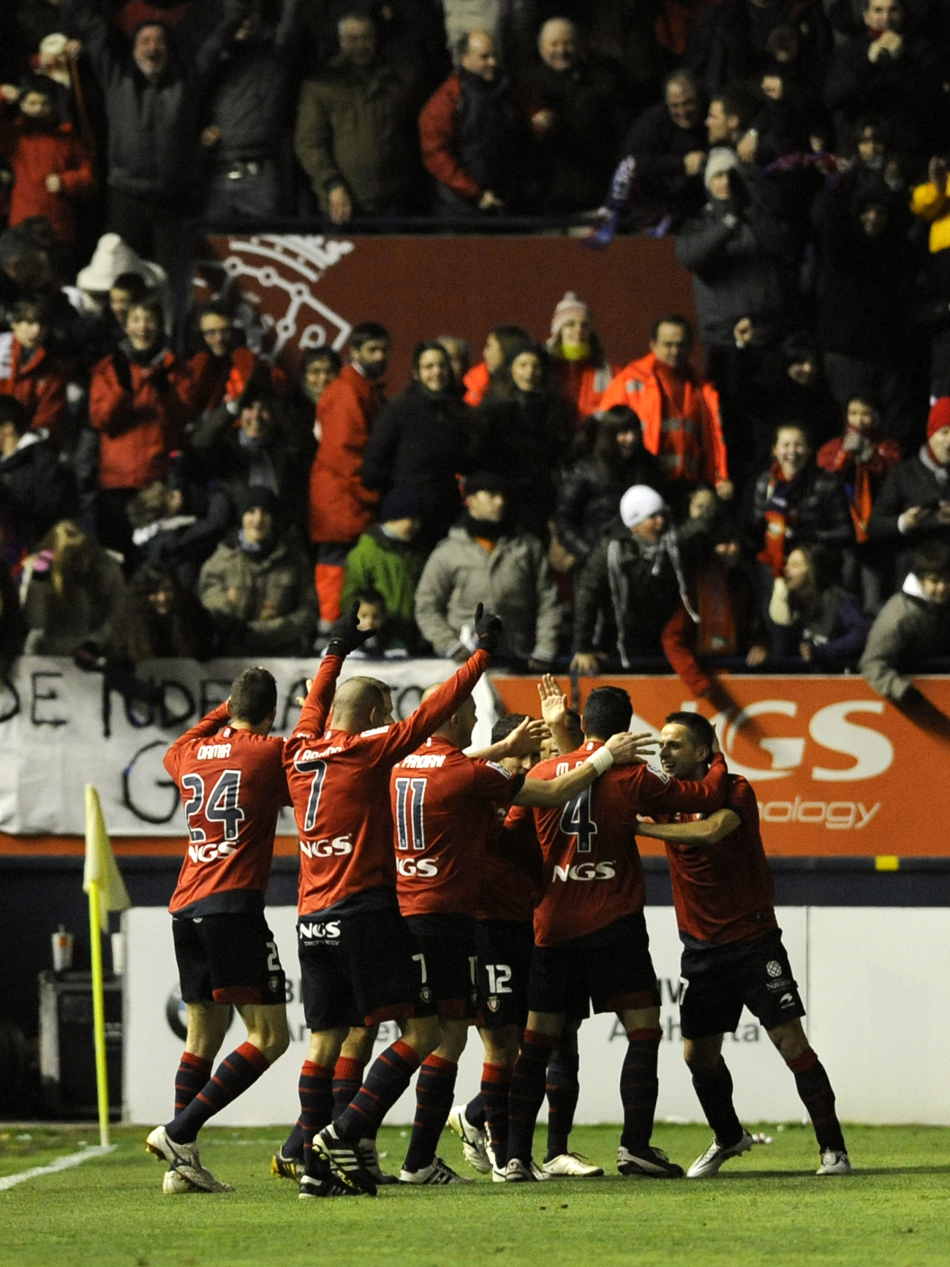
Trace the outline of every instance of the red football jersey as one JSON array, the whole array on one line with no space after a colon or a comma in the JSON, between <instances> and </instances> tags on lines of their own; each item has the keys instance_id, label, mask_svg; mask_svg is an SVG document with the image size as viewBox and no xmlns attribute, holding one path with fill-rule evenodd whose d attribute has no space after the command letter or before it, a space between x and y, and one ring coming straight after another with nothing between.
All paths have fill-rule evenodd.
<instances>
[{"instance_id":1,"label":"red football jersey","mask_svg":"<svg viewBox=\"0 0 950 1267\"><path fill-rule=\"evenodd\" d=\"M530 807L513 805L502 822L496 821L489 833L483 861L476 916L480 920L500 920L532 923L534 907L539 895L542 859L533 813Z\"/></svg>"},{"instance_id":2,"label":"red football jersey","mask_svg":"<svg viewBox=\"0 0 950 1267\"><path fill-rule=\"evenodd\" d=\"M397 897L404 917L435 913L475 915L486 843L500 806L508 804L524 782L499 765L466 757L459 748L440 737L430 737L423 746L394 766L390 780L397 876Z\"/></svg>"},{"instance_id":3,"label":"red football jersey","mask_svg":"<svg viewBox=\"0 0 950 1267\"><path fill-rule=\"evenodd\" d=\"M733 810L741 819L740 825L715 845L698 847L680 842L665 842L670 865L674 903L679 927L688 936L707 943L727 943L758 936L777 927L774 909L774 887L760 835L757 801L751 785L742 776L730 775L724 807ZM687 821L691 815L675 815L664 821Z\"/></svg>"},{"instance_id":4,"label":"red football jersey","mask_svg":"<svg viewBox=\"0 0 950 1267\"><path fill-rule=\"evenodd\" d=\"M534 811L544 860L541 898L534 912L535 940L538 945L556 944L588 935L643 909L645 892L642 867L635 836L638 813L652 816L665 812L710 812L722 806L728 776L723 758L717 754L704 781L692 782L673 779L641 763L613 767L561 809ZM590 740L573 754L551 758L533 767L528 777L550 780L582 763L602 743Z\"/></svg>"},{"instance_id":5,"label":"red football jersey","mask_svg":"<svg viewBox=\"0 0 950 1267\"><path fill-rule=\"evenodd\" d=\"M325 656L293 734L284 745L284 764L292 798L301 850L298 906L300 914L325 913L343 903L350 912L360 907L360 896L371 890L396 889L396 863L393 847L393 821L390 807L389 778L392 767L419 746L424 739L446 721L469 694L490 660L487 653L479 650L405 721L358 734L332 729L323 733L342 659L332 655Z\"/></svg>"},{"instance_id":6,"label":"red football jersey","mask_svg":"<svg viewBox=\"0 0 950 1267\"><path fill-rule=\"evenodd\" d=\"M277 817L282 806L291 804L283 768L283 738L275 736L263 736L229 726L227 706L222 704L181 736L167 751L163 764L179 788L188 824L189 844L169 909L172 913L205 914L261 908L270 873ZM242 900L242 893L254 894Z\"/></svg>"}]
</instances>

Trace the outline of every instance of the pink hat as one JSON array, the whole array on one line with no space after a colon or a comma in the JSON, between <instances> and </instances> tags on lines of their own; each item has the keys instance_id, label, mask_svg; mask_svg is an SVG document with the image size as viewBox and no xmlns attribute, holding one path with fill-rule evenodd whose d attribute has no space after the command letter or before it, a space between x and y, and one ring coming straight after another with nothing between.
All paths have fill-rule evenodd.
<instances>
[{"instance_id":1,"label":"pink hat","mask_svg":"<svg viewBox=\"0 0 950 1267\"><path fill-rule=\"evenodd\" d=\"M588 305L578 299L574 292L568 291L557 305L554 311L551 324L551 339L556 338L565 322L572 317L576 316L586 320L590 320L590 311Z\"/></svg>"}]
</instances>

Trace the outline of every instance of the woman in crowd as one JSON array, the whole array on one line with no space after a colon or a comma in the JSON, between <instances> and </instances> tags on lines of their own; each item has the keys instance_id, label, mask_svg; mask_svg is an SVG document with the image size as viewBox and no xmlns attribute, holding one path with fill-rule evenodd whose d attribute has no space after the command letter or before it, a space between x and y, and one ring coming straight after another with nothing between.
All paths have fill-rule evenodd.
<instances>
[{"instance_id":1,"label":"woman in crowd","mask_svg":"<svg viewBox=\"0 0 950 1267\"><path fill-rule=\"evenodd\" d=\"M87 640L102 643L124 592L122 569L112 554L101 547L73 521L65 520L55 525L41 542L38 551L26 559L21 582L23 609L29 631L25 649L29 654L68 655Z\"/></svg>"},{"instance_id":2,"label":"woman in crowd","mask_svg":"<svg viewBox=\"0 0 950 1267\"><path fill-rule=\"evenodd\" d=\"M154 658L179 657L205 660L222 653L224 622L205 610L194 594L184 588L171 568L156 563L145 563L133 576L115 614L106 646L108 656L134 664Z\"/></svg>"},{"instance_id":3,"label":"woman in crowd","mask_svg":"<svg viewBox=\"0 0 950 1267\"><path fill-rule=\"evenodd\" d=\"M530 336L522 327L511 325L501 325L493 328L487 335L483 351L483 360L474 366L464 375L463 382L465 389L464 399L466 404L475 407L481 403L489 389L494 376L501 370L514 346L530 341Z\"/></svg>"},{"instance_id":4,"label":"woman in crowd","mask_svg":"<svg viewBox=\"0 0 950 1267\"><path fill-rule=\"evenodd\" d=\"M580 426L598 409L601 397L620 367L609 364L591 321L589 307L569 290L555 308L547 347L551 357L552 376L568 400L572 402L576 410L575 425Z\"/></svg>"},{"instance_id":5,"label":"woman in crowd","mask_svg":"<svg viewBox=\"0 0 950 1267\"><path fill-rule=\"evenodd\" d=\"M529 342L514 345L474 418L470 469L494 472L505 477L510 493L510 502L520 528L547 540L548 522L554 510L556 479L573 433L572 408L551 380L549 357L543 347Z\"/></svg>"},{"instance_id":6,"label":"woman in crowd","mask_svg":"<svg viewBox=\"0 0 950 1267\"><path fill-rule=\"evenodd\" d=\"M413 352L412 380L404 392L385 406L373 427L364 455L360 478L364 486L385 496L392 488L412 488L419 494L422 525L420 544L426 551L443 538L462 510L457 476L465 471L470 411L456 395L449 354L439 341L420 342Z\"/></svg>"},{"instance_id":7,"label":"woman in crowd","mask_svg":"<svg viewBox=\"0 0 950 1267\"><path fill-rule=\"evenodd\" d=\"M832 672L856 669L865 645L871 622L861 609L860 600L836 583L835 552L816 542L795 547L788 553L781 582L774 587L770 611L774 635L773 651L776 658L799 659L815 671Z\"/></svg>"}]
</instances>

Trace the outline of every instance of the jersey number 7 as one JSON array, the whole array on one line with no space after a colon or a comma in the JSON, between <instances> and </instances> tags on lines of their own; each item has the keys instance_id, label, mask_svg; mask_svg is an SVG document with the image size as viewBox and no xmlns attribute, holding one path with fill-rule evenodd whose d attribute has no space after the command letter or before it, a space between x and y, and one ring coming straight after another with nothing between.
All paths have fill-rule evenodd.
<instances>
[{"instance_id":1,"label":"jersey number 7","mask_svg":"<svg viewBox=\"0 0 950 1267\"><path fill-rule=\"evenodd\" d=\"M591 816L591 786L567 802L562 811L559 826L563 835L576 837L576 853L591 853L593 836L599 831Z\"/></svg>"}]
</instances>

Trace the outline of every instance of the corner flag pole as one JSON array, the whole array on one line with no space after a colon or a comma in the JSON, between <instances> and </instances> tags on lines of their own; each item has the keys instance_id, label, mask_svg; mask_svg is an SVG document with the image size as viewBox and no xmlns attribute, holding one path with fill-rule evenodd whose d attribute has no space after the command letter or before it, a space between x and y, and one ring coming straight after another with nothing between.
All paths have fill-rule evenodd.
<instances>
[{"instance_id":1,"label":"corner flag pole","mask_svg":"<svg viewBox=\"0 0 950 1267\"><path fill-rule=\"evenodd\" d=\"M106 1057L102 947L100 924L101 887L98 880L91 880L88 887L89 905L95 1062L100 1141L100 1145L105 1146L110 1143L108 1078Z\"/></svg>"},{"instance_id":2,"label":"corner flag pole","mask_svg":"<svg viewBox=\"0 0 950 1267\"><path fill-rule=\"evenodd\" d=\"M83 887L89 898L90 937L96 1077L100 1135L100 1145L109 1145L109 1108L102 953L102 934L108 932L110 911L123 911L132 904L116 863L105 827L97 791L92 785L85 785L85 817L86 833Z\"/></svg>"}]
</instances>

